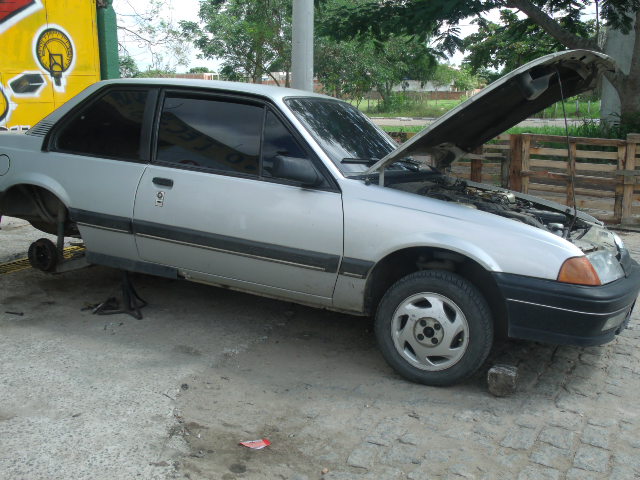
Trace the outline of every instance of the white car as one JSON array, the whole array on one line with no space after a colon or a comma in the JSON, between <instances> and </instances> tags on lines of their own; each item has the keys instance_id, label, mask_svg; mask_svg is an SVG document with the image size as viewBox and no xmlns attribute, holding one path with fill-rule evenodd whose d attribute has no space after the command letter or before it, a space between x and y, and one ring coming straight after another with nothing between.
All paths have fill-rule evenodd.
<instances>
[{"instance_id":1,"label":"white car","mask_svg":"<svg viewBox=\"0 0 640 480\"><path fill-rule=\"evenodd\" d=\"M43 270L55 271L64 235L83 238L88 263L223 286L337 311L375 316L375 331L383 356L394 369L409 380L441 386L463 380L484 363L496 335L566 344L591 345L609 342L627 323L640 287L640 272L619 238L591 216L545 200L451 177L441 173L450 163L548 104L593 88L601 71L613 68L609 57L590 51L570 51L547 56L522 67L485 89L400 147L351 105L333 98L295 90L238 83L168 79L115 80L96 83L24 133L0 134L0 214L24 218L37 228L58 235L58 248L43 241L31 246L32 263Z\"/></svg>"}]
</instances>

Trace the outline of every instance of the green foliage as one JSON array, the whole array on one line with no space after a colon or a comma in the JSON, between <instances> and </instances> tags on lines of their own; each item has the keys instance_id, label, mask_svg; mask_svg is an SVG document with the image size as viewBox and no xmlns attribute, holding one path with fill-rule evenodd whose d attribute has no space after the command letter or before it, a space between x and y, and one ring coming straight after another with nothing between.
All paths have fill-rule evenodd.
<instances>
[{"instance_id":1,"label":"green foliage","mask_svg":"<svg viewBox=\"0 0 640 480\"><path fill-rule=\"evenodd\" d=\"M391 36L385 42L376 42L370 41L368 45L373 45L374 49L370 56L372 75L372 81L383 100L383 110L387 111L392 108L391 102L393 101L392 88L406 78L420 81L424 83L430 79L437 67L436 54L423 42L406 37Z\"/></svg>"},{"instance_id":2,"label":"green foliage","mask_svg":"<svg viewBox=\"0 0 640 480\"><path fill-rule=\"evenodd\" d=\"M135 78L154 78L173 77L176 73L174 69L151 69L151 68L144 71L139 71Z\"/></svg>"},{"instance_id":3,"label":"green foliage","mask_svg":"<svg viewBox=\"0 0 640 480\"><path fill-rule=\"evenodd\" d=\"M546 126L530 127L513 127L505 132L511 134L520 134L524 133L544 135L566 136L565 128L560 126ZM598 138L625 138L625 136L610 136L604 135L602 131L597 127L598 123L593 123L591 127L584 128L585 125L569 126L569 135L575 137ZM416 126L406 126L402 127L390 126L382 126L381 128L388 132L395 132L402 133L413 132L417 133L428 127Z\"/></svg>"},{"instance_id":4,"label":"green foliage","mask_svg":"<svg viewBox=\"0 0 640 480\"><path fill-rule=\"evenodd\" d=\"M192 74L203 73L211 73L211 70L207 67L193 67L189 69L188 73L194 73Z\"/></svg>"},{"instance_id":5,"label":"green foliage","mask_svg":"<svg viewBox=\"0 0 640 480\"><path fill-rule=\"evenodd\" d=\"M440 64L442 65L438 65L430 79L436 90L440 88L452 85L457 77L457 70L449 65Z\"/></svg>"},{"instance_id":6,"label":"green foliage","mask_svg":"<svg viewBox=\"0 0 640 480\"><path fill-rule=\"evenodd\" d=\"M133 78L138 76L140 72L138 67L135 61L132 57L125 53L124 55L119 55L119 70L121 78Z\"/></svg>"},{"instance_id":7,"label":"green foliage","mask_svg":"<svg viewBox=\"0 0 640 480\"><path fill-rule=\"evenodd\" d=\"M327 20L323 25L323 32L338 39L349 39L363 35L372 36L377 39L385 39L391 36L406 35L415 36L424 42L428 39L435 40L440 49L452 53L461 46L457 24L464 18L478 14L487 9L486 2L475 0L406 0L401 2L393 0L362 0L353 2L343 2L328 8Z\"/></svg>"},{"instance_id":8,"label":"green foliage","mask_svg":"<svg viewBox=\"0 0 640 480\"><path fill-rule=\"evenodd\" d=\"M373 0L358 0L348 2L344 0L331 0L324 3L323 7L318 10L318 36L315 47L315 58L316 74L326 90L336 96L354 99L358 103L365 93L374 88L379 92L383 100L381 110L388 111L394 108L393 102L401 101L399 96L391 94L393 87L405 79L417 80L424 83L430 79L437 65L438 52L429 47L428 43L415 37L392 35L381 41L376 39L369 33L364 33L349 40L338 40L328 35L322 35L326 30L323 25L332 18L333 12L347 5L371 5Z\"/></svg>"},{"instance_id":9,"label":"green foliage","mask_svg":"<svg viewBox=\"0 0 640 480\"><path fill-rule=\"evenodd\" d=\"M138 66L133 58L125 53L124 55L121 55L119 59L120 63L120 72L121 78L145 78L168 77L175 75L175 69L167 68L149 68L143 71L139 70Z\"/></svg>"},{"instance_id":10,"label":"green foliage","mask_svg":"<svg viewBox=\"0 0 640 480\"><path fill-rule=\"evenodd\" d=\"M185 21L180 22L183 35L194 43L204 58L221 58L228 77L240 78L245 77L251 78L254 82L260 82L262 77L270 73L272 65L276 64L284 71L290 71L291 43L291 0L201 0L199 12L200 23Z\"/></svg>"},{"instance_id":11,"label":"green foliage","mask_svg":"<svg viewBox=\"0 0 640 480\"><path fill-rule=\"evenodd\" d=\"M468 91L473 90L478 88L482 88L487 85L487 81L483 76L474 74L471 70L465 67L461 67L463 68L457 69L454 78L454 85L457 91Z\"/></svg>"},{"instance_id":12,"label":"green foliage","mask_svg":"<svg viewBox=\"0 0 640 480\"><path fill-rule=\"evenodd\" d=\"M374 0L362 1L345 2L333 8L324 25L325 33L341 39L356 37L363 34L371 34L377 38L386 38L390 35L415 35L423 39L431 37L437 39L443 47L453 46L457 49L461 44L459 29L454 27L467 17L479 17L490 10L507 7L520 8L522 3L539 8L545 13L563 22L564 26L572 31L580 26L582 13L587 5L594 5L595 1L579 0L539 0L522 2L511 0L436 0ZM635 13L640 7L639 0L598 0L601 18L605 25L628 33L631 29ZM333 0L321 0L320 4L331 4Z\"/></svg>"},{"instance_id":13,"label":"green foliage","mask_svg":"<svg viewBox=\"0 0 640 480\"><path fill-rule=\"evenodd\" d=\"M576 136L582 136L596 138L610 138L625 139L628 134L640 132L640 114L631 114L621 117L618 121L613 123L605 122L598 122L591 120L585 120L582 125L576 127Z\"/></svg>"},{"instance_id":14,"label":"green foliage","mask_svg":"<svg viewBox=\"0 0 640 480\"><path fill-rule=\"evenodd\" d=\"M221 68L220 72L220 78L224 80L231 81L242 81L243 79L242 75L235 70L229 65L226 65Z\"/></svg>"},{"instance_id":15,"label":"green foliage","mask_svg":"<svg viewBox=\"0 0 640 480\"><path fill-rule=\"evenodd\" d=\"M382 101L378 102L374 101L360 104L361 110L369 115L381 117L397 117L436 118L442 115L459 104L461 100L439 100L437 104L432 102L417 100L408 94L397 92L392 95L389 108L387 110ZM371 109L366 109L368 104Z\"/></svg>"},{"instance_id":16,"label":"green foliage","mask_svg":"<svg viewBox=\"0 0 640 480\"><path fill-rule=\"evenodd\" d=\"M319 81L323 86L325 91L338 98L348 98L358 101L375 86L372 78L371 51L363 48L359 42L353 41L336 42L325 37L316 38L314 51L315 55L314 65L316 74Z\"/></svg>"},{"instance_id":17,"label":"green foliage","mask_svg":"<svg viewBox=\"0 0 640 480\"><path fill-rule=\"evenodd\" d=\"M475 73L487 68L506 73L530 61L547 54L564 50L565 46L548 34L529 18L520 19L513 10L501 9L499 23L495 23L480 17L471 22L478 25L478 32L468 36L464 40L464 48L467 53L464 63L469 69ZM582 22L575 20L570 22L566 19L559 19L560 24L569 31L578 36L591 39L595 34L595 21Z\"/></svg>"},{"instance_id":18,"label":"green foliage","mask_svg":"<svg viewBox=\"0 0 640 480\"><path fill-rule=\"evenodd\" d=\"M458 100L439 100L435 105L427 101L424 97L405 94L397 94L401 99L394 99L389 110L382 109L382 102L370 101L360 104L360 109L369 115L395 117L422 117L435 118L440 116L459 105L465 98ZM598 118L600 114L600 105L598 101L591 102L590 109L586 100L579 101L577 111L575 98L567 100L566 109L568 118L575 119L581 119L586 123L600 124L593 120ZM549 107L542 112L537 113L534 117L547 119L562 118L562 107L560 103ZM632 122L630 131L640 131L640 122L636 122L635 127Z\"/></svg>"},{"instance_id":19,"label":"green foliage","mask_svg":"<svg viewBox=\"0 0 640 480\"><path fill-rule=\"evenodd\" d=\"M414 36L424 40L430 38L438 50L447 52L464 48L457 26L466 17L480 17L489 10L509 8L503 15L507 23L493 24L479 19L484 31L466 44L466 48L474 47L468 63L476 72L493 64L497 68L520 64L533 57L562 48L582 48L600 51L601 26L619 30L623 33L630 33L635 19L640 23L640 0L634 0L432 0L361 0L349 3L345 2L333 9L323 27L328 34L339 39L357 38L363 35L370 35L377 39L384 39L394 36ZM631 56L631 66L627 73L620 70L605 73L620 98L623 121L631 115L640 114L640 45L637 41L635 50ZM599 7L599 15L595 22L586 22L583 16L586 7ZM528 17L523 20L514 16L514 9Z\"/></svg>"}]
</instances>

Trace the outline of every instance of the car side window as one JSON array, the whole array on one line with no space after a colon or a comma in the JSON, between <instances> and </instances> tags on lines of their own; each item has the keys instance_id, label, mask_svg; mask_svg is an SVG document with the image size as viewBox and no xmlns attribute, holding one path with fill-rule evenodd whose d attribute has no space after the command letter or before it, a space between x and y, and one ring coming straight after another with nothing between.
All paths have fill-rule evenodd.
<instances>
[{"instance_id":1,"label":"car side window","mask_svg":"<svg viewBox=\"0 0 640 480\"><path fill-rule=\"evenodd\" d=\"M55 141L55 149L71 153L138 161L141 161L141 135L143 119L148 92L144 90L117 90L111 89L96 101L91 103L70 119L57 134Z\"/></svg>"},{"instance_id":2,"label":"car side window","mask_svg":"<svg viewBox=\"0 0 640 480\"><path fill-rule=\"evenodd\" d=\"M261 106L205 97L170 94L165 97L158 133L156 160L160 162L206 169L216 171L258 175L260 143L264 110Z\"/></svg>"},{"instance_id":3,"label":"car side window","mask_svg":"<svg viewBox=\"0 0 640 480\"><path fill-rule=\"evenodd\" d=\"M306 153L280 119L269 109L265 118L262 153L262 176L272 178L273 176L273 165L275 157L279 155L289 157L294 157L311 161Z\"/></svg>"}]
</instances>

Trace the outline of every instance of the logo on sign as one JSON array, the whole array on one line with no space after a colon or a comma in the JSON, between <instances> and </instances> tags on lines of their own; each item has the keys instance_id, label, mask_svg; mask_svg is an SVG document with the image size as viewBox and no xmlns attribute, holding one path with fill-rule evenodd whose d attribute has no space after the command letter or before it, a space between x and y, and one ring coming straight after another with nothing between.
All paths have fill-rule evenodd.
<instances>
[{"instance_id":1,"label":"logo on sign","mask_svg":"<svg viewBox=\"0 0 640 480\"><path fill-rule=\"evenodd\" d=\"M34 42L35 56L38 62L50 75L53 80L54 88L59 91L64 91L64 75L72 69L75 62L74 47L71 38L67 32L58 25L48 25L39 31L36 36Z\"/></svg>"},{"instance_id":2,"label":"logo on sign","mask_svg":"<svg viewBox=\"0 0 640 480\"><path fill-rule=\"evenodd\" d=\"M0 122L5 121L3 120L8 120L8 117L10 105L9 101L1 87L0 90Z\"/></svg>"}]
</instances>

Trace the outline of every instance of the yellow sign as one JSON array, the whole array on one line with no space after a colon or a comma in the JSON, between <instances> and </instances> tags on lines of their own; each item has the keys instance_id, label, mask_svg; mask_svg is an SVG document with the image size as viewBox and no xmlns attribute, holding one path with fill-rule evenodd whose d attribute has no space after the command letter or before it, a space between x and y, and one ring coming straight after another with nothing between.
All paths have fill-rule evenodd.
<instances>
[{"instance_id":1,"label":"yellow sign","mask_svg":"<svg viewBox=\"0 0 640 480\"><path fill-rule=\"evenodd\" d=\"M13 0L9 2L0 2L0 44L2 51L0 58L0 127L22 129L33 125L53 110L88 86L100 80L100 69L96 19L96 0Z\"/></svg>"}]
</instances>

